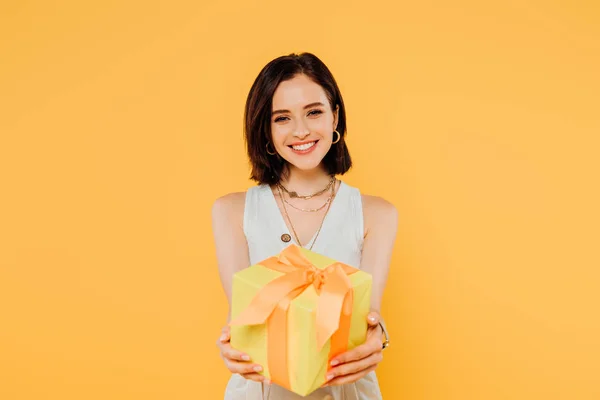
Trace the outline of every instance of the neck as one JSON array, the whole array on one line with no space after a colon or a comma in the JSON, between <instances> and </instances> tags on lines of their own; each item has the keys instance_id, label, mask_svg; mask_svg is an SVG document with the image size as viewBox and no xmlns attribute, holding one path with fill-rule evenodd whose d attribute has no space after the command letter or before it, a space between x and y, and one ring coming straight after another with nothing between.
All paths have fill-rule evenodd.
<instances>
[{"instance_id":1,"label":"neck","mask_svg":"<svg viewBox=\"0 0 600 400\"><path fill-rule=\"evenodd\" d=\"M300 194L317 192L327 186L331 178L331 176L321 166L312 170L300 170L295 167L290 165L289 174L286 178L282 178L281 183L285 188L291 191L295 191Z\"/></svg>"}]
</instances>

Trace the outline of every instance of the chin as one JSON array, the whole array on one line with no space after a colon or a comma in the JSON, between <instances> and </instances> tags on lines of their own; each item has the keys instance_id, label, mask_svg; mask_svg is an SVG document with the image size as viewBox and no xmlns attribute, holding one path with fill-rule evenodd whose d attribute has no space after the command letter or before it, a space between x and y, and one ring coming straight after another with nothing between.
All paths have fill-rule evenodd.
<instances>
[{"instance_id":1,"label":"chin","mask_svg":"<svg viewBox=\"0 0 600 400\"><path fill-rule=\"evenodd\" d=\"M312 164L308 165L302 164L291 164L297 169L303 171L311 171L319 168L320 164L321 163L316 163L318 164Z\"/></svg>"},{"instance_id":2,"label":"chin","mask_svg":"<svg viewBox=\"0 0 600 400\"><path fill-rule=\"evenodd\" d=\"M321 163L322 163L323 157L311 157L311 159L299 159L293 155L285 160L288 162L288 163L299 170L304 171L310 171L320 167Z\"/></svg>"}]
</instances>

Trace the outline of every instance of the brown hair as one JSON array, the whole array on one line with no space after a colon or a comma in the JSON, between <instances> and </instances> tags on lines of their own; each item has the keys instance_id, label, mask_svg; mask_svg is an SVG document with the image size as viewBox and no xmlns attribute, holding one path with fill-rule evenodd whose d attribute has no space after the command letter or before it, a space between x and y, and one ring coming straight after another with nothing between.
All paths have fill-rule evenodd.
<instances>
[{"instance_id":1,"label":"brown hair","mask_svg":"<svg viewBox=\"0 0 600 400\"><path fill-rule=\"evenodd\" d=\"M312 53L305 53L281 56L269 62L261 71L255 80L249 92L245 106L244 121L244 128L247 150L251 166L251 179L261 184L275 184L288 173L286 161L277 155L268 155L266 148L267 144L271 139L271 123L272 101L275 90L282 81L289 80L299 74L304 74L322 87L326 94L332 110L339 106L337 130L340 134L340 141L332 145L322 162L330 175L343 174L349 170L352 165L351 158L345 141L346 129L346 119L344 103L339 89L333 76L325 64Z\"/></svg>"}]
</instances>

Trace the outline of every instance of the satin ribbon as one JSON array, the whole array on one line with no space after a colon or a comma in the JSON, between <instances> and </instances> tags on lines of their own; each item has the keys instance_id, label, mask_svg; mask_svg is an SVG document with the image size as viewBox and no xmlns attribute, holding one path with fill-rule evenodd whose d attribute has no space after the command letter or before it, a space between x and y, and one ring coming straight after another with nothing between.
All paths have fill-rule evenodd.
<instances>
[{"instance_id":1,"label":"satin ribbon","mask_svg":"<svg viewBox=\"0 0 600 400\"><path fill-rule=\"evenodd\" d=\"M249 306L230 322L230 325L248 325L267 324L267 358L272 382L290 389L287 356L287 314L291 301L312 284L319 296L316 311L316 340L319 351L330 338L331 340L328 360L347 350L352 312L353 288L348 276L359 270L342 263L336 262L320 270L306 258L297 245L293 244L286 248L276 257L271 257L258 264L285 274L265 285L252 300Z\"/></svg>"}]
</instances>

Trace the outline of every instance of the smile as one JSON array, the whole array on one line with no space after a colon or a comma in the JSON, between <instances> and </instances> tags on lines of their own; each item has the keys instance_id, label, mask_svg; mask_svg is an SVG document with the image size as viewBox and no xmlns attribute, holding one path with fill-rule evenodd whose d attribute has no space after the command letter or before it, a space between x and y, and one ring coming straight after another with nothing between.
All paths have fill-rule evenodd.
<instances>
[{"instance_id":1,"label":"smile","mask_svg":"<svg viewBox=\"0 0 600 400\"><path fill-rule=\"evenodd\" d=\"M310 141L312 142L308 142L300 144L291 145L289 146L294 152L299 153L306 153L313 149L318 141Z\"/></svg>"}]
</instances>

